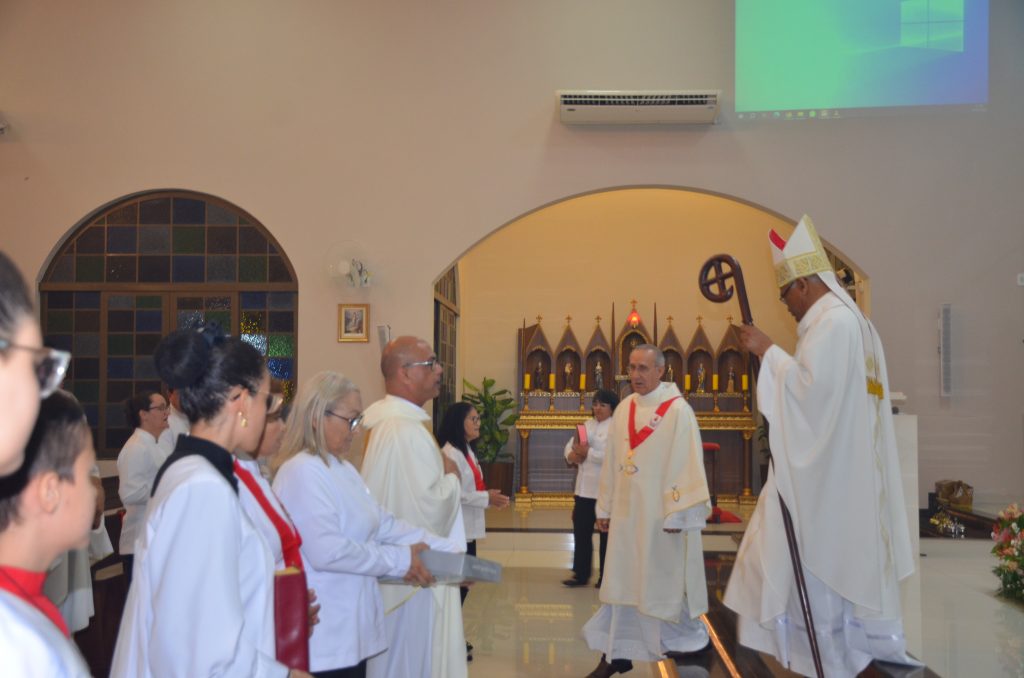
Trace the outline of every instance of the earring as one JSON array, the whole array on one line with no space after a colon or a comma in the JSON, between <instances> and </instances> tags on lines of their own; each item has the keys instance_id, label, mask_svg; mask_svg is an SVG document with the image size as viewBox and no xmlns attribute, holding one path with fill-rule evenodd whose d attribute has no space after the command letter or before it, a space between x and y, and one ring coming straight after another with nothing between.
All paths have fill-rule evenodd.
<instances>
[{"instance_id":1,"label":"earring","mask_svg":"<svg viewBox=\"0 0 1024 678\"><path fill-rule=\"evenodd\" d=\"M239 411L238 415L240 419L240 424L243 428L247 427L248 423L248 422L247 418L243 415L243 413Z\"/></svg>"}]
</instances>

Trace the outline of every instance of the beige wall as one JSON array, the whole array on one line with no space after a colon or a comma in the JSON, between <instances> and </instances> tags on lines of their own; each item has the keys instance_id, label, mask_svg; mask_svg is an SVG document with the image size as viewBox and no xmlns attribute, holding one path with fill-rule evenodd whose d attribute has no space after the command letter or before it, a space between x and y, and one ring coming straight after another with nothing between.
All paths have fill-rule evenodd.
<instances>
[{"instance_id":1,"label":"beige wall","mask_svg":"<svg viewBox=\"0 0 1024 678\"><path fill-rule=\"evenodd\" d=\"M520 215L566 197L619 186L680 185L736 196L795 219L807 211L828 239L872 276L872 314L886 343L894 388L909 393L908 409L921 417L921 487L941 477L963 477L987 494L1005 496L1024 493L1024 438L1020 384L1024 382L1024 292L1014 281L1024 267L1024 115L1024 6L1016 0L992 0L991 104L987 113L850 119L748 127L732 118L732 3L701 0L566 0L395 2L238 0L165 2L4 0L0 5L0 113L12 126L0 143L0 243L32 278L39 275L53 246L73 224L99 205L143 189L188 188L228 199L262 220L287 251L300 275L300 376L328 367L342 368L362 384L368 400L381 394L376 345L337 345L334 308L340 301L369 302L374 323L388 322L396 333L431 334L432 280L473 245ZM557 121L554 92L558 88L679 88L721 87L726 108L720 125L696 128L568 129ZM338 286L324 275L326 249L344 239L358 240L375 275L374 287L360 292ZM934 316L943 301L954 304L954 398L938 398Z\"/></svg>"}]
</instances>

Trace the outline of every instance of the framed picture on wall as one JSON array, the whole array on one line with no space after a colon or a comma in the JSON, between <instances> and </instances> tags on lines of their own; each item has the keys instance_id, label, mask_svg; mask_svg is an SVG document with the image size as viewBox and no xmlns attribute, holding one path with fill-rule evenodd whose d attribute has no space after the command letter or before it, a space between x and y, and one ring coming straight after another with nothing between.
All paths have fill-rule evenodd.
<instances>
[{"instance_id":1,"label":"framed picture on wall","mask_svg":"<svg viewBox=\"0 0 1024 678\"><path fill-rule=\"evenodd\" d=\"M338 342L369 342L369 316L370 310L368 304L338 304Z\"/></svg>"}]
</instances>

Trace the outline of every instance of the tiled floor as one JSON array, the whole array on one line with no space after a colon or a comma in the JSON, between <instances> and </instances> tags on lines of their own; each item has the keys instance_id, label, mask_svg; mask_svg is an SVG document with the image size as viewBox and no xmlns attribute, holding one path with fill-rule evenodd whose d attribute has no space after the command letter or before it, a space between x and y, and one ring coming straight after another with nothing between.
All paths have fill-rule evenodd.
<instances>
[{"instance_id":1,"label":"tiled floor","mask_svg":"<svg viewBox=\"0 0 1024 678\"><path fill-rule=\"evenodd\" d=\"M511 531L494 532L478 544L479 555L502 563L505 568L502 584L475 586L467 599L464 616L468 639L476 646L469 675L490 678L517 676L585 676L597 663L600 655L588 649L578 633L599 605L596 588L567 589L559 583L568 576L573 546L568 510L536 510L526 514L510 511L488 512L488 527ZM908 637L921 637L921 656L931 669L940 676L982 678L1024 675L1024 607L997 598L988 542L966 540L922 540L921 613L906 618L923 620L919 629L907 629ZM732 553L736 547L735 535L742 525L710 525L704 540L705 551ZM719 666L681 668L680 675L701 676L726 675ZM638 663L630 676L659 676L657 665Z\"/></svg>"}]
</instances>

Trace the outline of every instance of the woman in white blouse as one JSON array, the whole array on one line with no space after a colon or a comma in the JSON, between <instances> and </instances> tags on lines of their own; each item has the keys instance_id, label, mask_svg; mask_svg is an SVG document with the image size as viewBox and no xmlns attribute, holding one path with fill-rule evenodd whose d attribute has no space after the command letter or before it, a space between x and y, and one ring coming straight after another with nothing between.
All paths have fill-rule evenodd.
<instances>
[{"instance_id":1,"label":"woman in white blouse","mask_svg":"<svg viewBox=\"0 0 1024 678\"><path fill-rule=\"evenodd\" d=\"M386 650L383 604L377 577L401 578L410 584L428 585L434 580L417 555L426 548L455 551L447 541L395 518L373 498L357 470L345 458L361 420L362 402L358 388L343 375L330 371L318 373L303 388L288 423L280 453L271 463L275 468L273 487L302 536L301 552L310 586L315 589L322 608L319 614L320 622L310 641L310 671L319 678L365 677L367 659Z\"/></svg>"},{"instance_id":2,"label":"woman in white blouse","mask_svg":"<svg viewBox=\"0 0 1024 678\"><path fill-rule=\"evenodd\" d=\"M575 436L566 444L564 454L568 463L577 467L577 472L574 495L573 523L575 547L573 562L574 576L561 582L568 587L578 587L587 585L592 571L593 549L592 539L596 520L596 506L601 468L605 454L612 414L619 402L618 396L611 390L600 389L595 392L592 401L593 418L584 422L588 441L582 442ZM600 588L603 576L605 555L608 537L607 532L600 532L599 543L600 569L596 586Z\"/></svg>"},{"instance_id":3,"label":"woman in white blouse","mask_svg":"<svg viewBox=\"0 0 1024 678\"><path fill-rule=\"evenodd\" d=\"M118 493L125 510L119 542L119 549L128 583L132 579L135 541L144 523L146 509L156 474L170 452L158 443L162 434L168 427L168 404L161 394L151 391L146 391L129 398L125 403L125 413L128 420L135 429L122 448L117 459L119 482Z\"/></svg>"},{"instance_id":4,"label":"woman in white blouse","mask_svg":"<svg viewBox=\"0 0 1024 678\"><path fill-rule=\"evenodd\" d=\"M179 390L182 409L190 420L190 434L178 437L174 451L158 471L144 525L136 542L135 570L121 622L110 675L114 678L154 678L158 676L218 676L224 678L309 678L309 673L278 662L274 621L274 554L243 508L239 496L245 489L235 472L233 451L255 452L264 429L265 418L274 401L264 359L255 348L235 337L224 336L215 324L172 332L160 342L153 357L162 380Z\"/></svg>"},{"instance_id":5,"label":"woman in white blouse","mask_svg":"<svg viewBox=\"0 0 1024 678\"><path fill-rule=\"evenodd\" d=\"M485 537L485 509L489 507L504 508L509 505L509 497L502 495L499 489L486 489L481 470L472 445L480 436L480 416L474 406L466 402L457 402L448 407L438 433L438 442L445 454L457 464L461 480L461 501L467 541L467 554L476 556L476 540ZM462 587L461 592L463 604L468 593L468 587Z\"/></svg>"}]
</instances>

